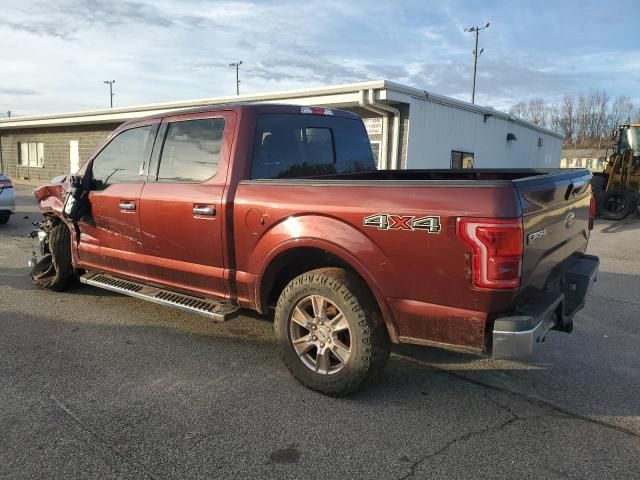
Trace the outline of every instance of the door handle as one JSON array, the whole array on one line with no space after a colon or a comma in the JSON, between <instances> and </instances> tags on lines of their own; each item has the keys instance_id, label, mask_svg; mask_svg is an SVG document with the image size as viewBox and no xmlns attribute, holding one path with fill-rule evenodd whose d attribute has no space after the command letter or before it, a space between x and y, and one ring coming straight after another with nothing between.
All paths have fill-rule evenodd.
<instances>
[{"instance_id":1,"label":"door handle","mask_svg":"<svg viewBox=\"0 0 640 480\"><path fill-rule=\"evenodd\" d=\"M215 207L194 207L192 212L196 215L210 216L214 216L216 215L216 211Z\"/></svg>"},{"instance_id":2,"label":"door handle","mask_svg":"<svg viewBox=\"0 0 640 480\"><path fill-rule=\"evenodd\" d=\"M137 208L136 207L135 203L121 201L119 204L120 209L128 211L133 211Z\"/></svg>"}]
</instances>

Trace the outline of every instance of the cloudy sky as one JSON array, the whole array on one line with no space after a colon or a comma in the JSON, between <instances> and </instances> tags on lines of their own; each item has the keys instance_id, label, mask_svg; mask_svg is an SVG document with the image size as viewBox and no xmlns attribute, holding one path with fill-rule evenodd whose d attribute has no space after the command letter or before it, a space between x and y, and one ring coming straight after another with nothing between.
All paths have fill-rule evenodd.
<instances>
[{"instance_id":1,"label":"cloudy sky","mask_svg":"<svg viewBox=\"0 0 640 480\"><path fill-rule=\"evenodd\" d=\"M235 94L235 72L228 63L241 59L241 93L252 93L344 83L383 78L469 101L471 87L473 36L463 31L464 26L492 23L482 34L477 101L504 110L514 103L537 95L553 101L565 94L605 88L612 96L627 95L640 102L640 1L485 0L391 1L353 0L251 1L169 0L0 0L0 113L10 109L15 116L108 107L108 86L102 80L115 79L115 106Z\"/></svg>"}]
</instances>

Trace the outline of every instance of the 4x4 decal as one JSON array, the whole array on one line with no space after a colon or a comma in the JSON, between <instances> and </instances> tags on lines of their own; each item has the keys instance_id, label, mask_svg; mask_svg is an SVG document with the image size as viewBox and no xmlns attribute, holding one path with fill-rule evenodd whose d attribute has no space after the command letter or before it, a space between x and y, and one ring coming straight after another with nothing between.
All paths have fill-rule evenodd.
<instances>
[{"instance_id":1,"label":"4x4 decal","mask_svg":"<svg viewBox=\"0 0 640 480\"><path fill-rule=\"evenodd\" d=\"M424 230L432 234L439 234L441 227L439 216L431 216L419 217L379 213L368 216L363 219L363 225L367 227L372 227L381 230Z\"/></svg>"}]
</instances>

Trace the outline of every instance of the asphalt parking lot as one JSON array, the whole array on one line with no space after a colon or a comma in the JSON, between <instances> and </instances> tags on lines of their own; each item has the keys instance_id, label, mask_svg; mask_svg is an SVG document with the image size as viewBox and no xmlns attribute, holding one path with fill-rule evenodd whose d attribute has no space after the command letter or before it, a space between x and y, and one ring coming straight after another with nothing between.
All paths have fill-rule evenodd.
<instances>
[{"instance_id":1,"label":"asphalt parking lot","mask_svg":"<svg viewBox=\"0 0 640 480\"><path fill-rule=\"evenodd\" d=\"M250 313L220 325L200 317L82 285L62 294L36 290L30 283L24 259L31 251L30 222L39 218L30 187L17 186L19 213L0 229L0 478L122 479L127 478L355 478L362 479L443 478L638 478L640 455L640 219L596 223L589 250L601 258L601 273L586 308L578 315L574 334L552 332L529 362L499 362L424 348L397 348L382 378L365 390L345 399L332 399L307 390L292 379L280 361L269 320Z\"/></svg>"}]
</instances>

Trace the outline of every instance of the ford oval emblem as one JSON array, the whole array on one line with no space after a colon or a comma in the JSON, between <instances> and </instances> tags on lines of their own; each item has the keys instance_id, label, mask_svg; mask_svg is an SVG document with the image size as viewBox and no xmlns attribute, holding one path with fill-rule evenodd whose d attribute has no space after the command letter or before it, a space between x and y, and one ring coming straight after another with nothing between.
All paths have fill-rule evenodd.
<instances>
[{"instance_id":1,"label":"ford oval emblem","mask_svg":"<svg viewBox=\"0 0 640 480\"><path fill-rule=\"evenodd\" d=\"M575 213L572 211L568 213L565 219L565 227L568 228L572 227L575 222Z\"/></svg>"}]
</instances>

